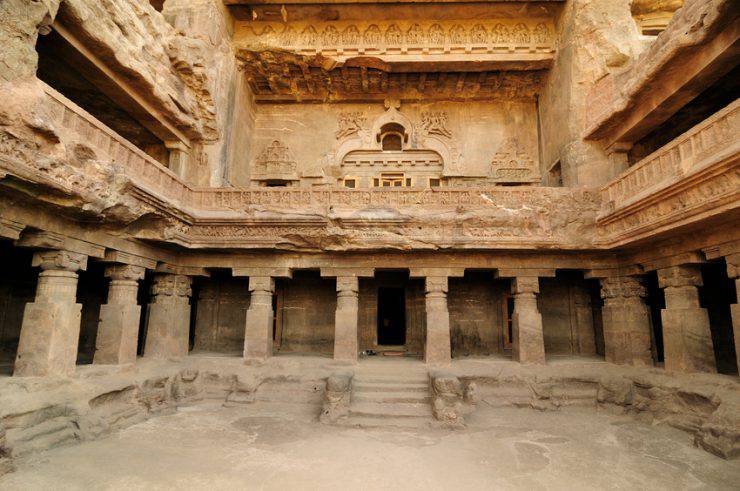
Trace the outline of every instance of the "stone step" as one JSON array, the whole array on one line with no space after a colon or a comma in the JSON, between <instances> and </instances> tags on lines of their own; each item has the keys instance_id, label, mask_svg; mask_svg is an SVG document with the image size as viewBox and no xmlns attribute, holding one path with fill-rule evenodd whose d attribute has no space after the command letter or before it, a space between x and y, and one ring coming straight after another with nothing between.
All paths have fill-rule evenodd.
<instances>
[{"instance_id":1,"label":"stone step","mask_svg":"<svg viewBox=\"0 0 740 491\"><path fill-rule=\"evenodd\" d=\"M336 424L341 426L359 428L371 428L416 429L430 427L432 422L430 418L412 418L406 417L402 418L390 417L383 418L358 416L351 416L337 421Z\"/></svg>"},{"instance_id":2,"label":"stone step","mask_svg":"<svg viewBox=\"0 0 740 491\"><path fill-rule=\"evenodd\" d=\"M355 377L351 380L355 383L366 384L390 384L401 385L408 384L413 385L420 384L429 385L429 378L425 377L412 378L390 377L371 377L359 375L355 375Z\"/></svg>"},{"instance_id":3,"label":"stone step","mask_svg":"<svg viewBox=\"0 0 740 491\"><path fill-rule=\"evenodd\" d=\"M432 414L431 407L428 403L392 403L358 402L351 404L349 413L350 417L358 416L363 417L386 418L390 417L401 418L430 418Z\"/></svg>"},{"instance_id":4,"label":"stone step","mask_svg":"<svg viewBox=\"0 0 740 491\"><path fill-rule=\"evenodd\" d=\"M358 383L354 382L352 386L353 392L362 393L374 392L395 393L429 393L429 387L428 383L420 384L402 384L380 383Z\"/></svg>"},{"instance_id":5,"label":"stone step","mask_svg":"<svg viewBox=\"0 0 740 491\"><path fill-rule=\"evenodd\" d=\"M418 392L400 393L374 392L369 392L352 393L351 403L367 402L393 404L398 403L431 404L431 397L426 393Z\"/></svg>"}]
</instances>

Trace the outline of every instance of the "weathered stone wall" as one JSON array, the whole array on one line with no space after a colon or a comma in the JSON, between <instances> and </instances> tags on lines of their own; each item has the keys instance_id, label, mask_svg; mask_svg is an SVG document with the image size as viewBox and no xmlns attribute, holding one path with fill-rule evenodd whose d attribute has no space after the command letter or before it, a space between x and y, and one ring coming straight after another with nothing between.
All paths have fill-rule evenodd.
<instances>
[{"instance_id":1,"label":"weathered stone wall","mask_svg":"<svg viewBox=\"0 0 740 491\"><path fill-rule=\"evenodd\" d=\"M564 274L560 274L555 278L540 278L540 293L538 297L538 307L542 315L545 350L546 354L563 355L576 355L591 356L597 354L596 343L596 330L600 327L595 325L591 294L587 284L576 275Z\"/></svg>"},{"instance_id":2,"label":"weathered stone wall","mask_svg":"<svg viewBox=\"0 0 740 491\"><path fill-rule=\"evenodd\" d=\"M258 104L250 146L252 152L236 155L230 172L232 184L242 186L249 185L249 169L253 170L260 160L260 156L275 140L288 149L289 160L295 161L297 177L310 179L309 183L335 183L345 172L339 167L346 150L341 144L341 132L357 129L342 127L340 120L344 114L361 115L354 120L373 142L378 136L372 133L374 123L387 112L382 103L366 104L338 103L334 104ZM539 162L536 107L533 101L499 101L465 104L447 102L402 104L399 111L403 119L399 121L411 137L405 148L427 149L421 139L424 112L444 112L447 116L447 124L438 130L444 132L452 158L459 159L459 175L480 178L491 175L491 164L497 152L503 150L506 143L514 138L522 153L534 162ZM453 162L445 162L446 169ZM391 167L382 171L397 170ZM250 135L240 134L242 138Z\"/></svg>"},{"instance_id":3,"label":"weathered stone wall","mask_svg":"<svg viewBox=\"0 0 740 491\"><path fill-rule=\"evenodd\" d=\"M296 273L292 279L279 281L276 290L278 297L278 318L280 334L279 351L285 353L306 353L332 355L334 347L334 324L336 305L336 292L334 280L319 277L317 273Z\"/></svg>"},{"instance_id":4,"label":"weathered stone wall","mask_svg":"<svg viewBox=\"0 0 740 491\"><path fill-rule=\"evenodd\" d=\"M564 186L597 186L605 183L626 168L626 160L612 163L598 144L582 140L588 113L594 101L589 100L589 90L594 83L608 73L621 68L638 55L643 47L637 27L631 13L629 0L573 0L566 3L557 23L559 47L553 67L549 71L540 99L540 108L543 148L543 173L558 160L561 164Z\"/></svg>"},{"instance_id":5,"label":"weathered stone wall","mask_svg":"<svg viewBox=\"0 0 740 491\"><path fill-rule=\"evenodd\" d=\"M463 278L450 278L447 298L450 315L451 345L453 357L470 356L482 356L503 352L504 306L503 302L508 291L508 281L493 280L490 275L480 275L469 275Z\"/></svg>"},{"instance_id":6,"label":"weathered stone wall","mask_svg":"<svg viewBox=\"0 0 740 491\"><path fill-rule=\"evenodd\" d=\"M248 282L246 278L236 278L224 276L205 279L198 282L196 287L197 295L195 302L196 311L194 351L209 351L229 353L242 353L244 346L246 311L249 306L249 300Z\"/></svg>"}]
</instances>

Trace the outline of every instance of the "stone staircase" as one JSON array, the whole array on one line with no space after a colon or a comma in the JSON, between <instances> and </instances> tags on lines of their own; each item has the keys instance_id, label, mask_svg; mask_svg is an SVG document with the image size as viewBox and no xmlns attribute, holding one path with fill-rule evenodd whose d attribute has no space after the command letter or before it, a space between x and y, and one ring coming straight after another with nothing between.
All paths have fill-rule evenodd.
<instances>
[{"instance_id":1,"label":"stone staircase","mask_svg":"<svg viewBox=\"0 0 740 491\"><path fill-rule=\"evenodd\" d=\"M354 373L349 414L338 423L355 427L382 427L417 428L429 426L432 422L431 402L428 375L426 369L404 367L400 369L396 367L360 369Z\"/></svg>"}]
</instances>

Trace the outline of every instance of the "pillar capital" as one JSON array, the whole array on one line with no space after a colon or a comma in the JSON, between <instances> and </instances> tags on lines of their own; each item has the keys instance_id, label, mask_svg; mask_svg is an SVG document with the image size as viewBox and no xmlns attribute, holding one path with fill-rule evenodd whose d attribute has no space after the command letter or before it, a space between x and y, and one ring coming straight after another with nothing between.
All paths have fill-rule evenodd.
<instances>
[{"instance_id":1,"label":"pillar capital","mask_svg":"<svg viewBox=\"0 0 740 491\"><path fill-rule=\"evenodd\" d=\"M665 268L657 270L659 285L662 288L694 286L702 286L702 279L699 265L695 264L685 264Z\"/></svg>"},{"instance_id":2,"label":"pillar capital","mask_svg":"<svg viewBox=\"0 0 740 491\"><path fill-rule=\"evenodd\" d=\"M62 271L75 272L86 269L88 256L86 255L65 250L46 250L33 253L32 266L39 267L44 271Z\"/></svg>"},{"instance_id":3,"label":"pillar capital","mask_svg":"<svg viewBox=\"0 0 740 491\"><path fill-rule=\"evenodd\" d=\"M144 279L145 270L143 267L126 264L111 264L106 267L104 275L114 281L138 281Z\"/></svg>"},{"instance_id":4,"label":"pillar capital","mask_svg":"<svg viewBox=\"0 0 740 491\"><path fill-rule=\"evenodd\" d=\"M435 293L446 294L448 290L448 276L427 276L425 280L425 293L430 294Z\"/></svg>"},{"instance_id":5,"label":"pillar capital","mask_svg":"<svg viewBox=\"0 0 740 491\"><path fill-rule=\"evenodd\" d=\"M359 281L357 276L340 276L336 278L336 292L343 292L352 293L356 295L359 290Z\"/></svg>"},{"instance_id":6,"label":"pillar capital","mask_svg":"<svg viewBox=\"0 0 740 491\"><path fill-rule=\"evenodd\" d=\"M516 295L527 294L535 294L539 293L539 278L536 276L517 276L512 279L512 283L511 288L512 294Z\"/></svg>"},{"instance_id":7,"label":"pillar capital","mask_svg":"<svg viewBox=\"0 0 740 491\"><path fill-rule=\"evenodd\" d=\"M192 294L191 286L192 280L189 276L165 273L159 273L154 276L154 282L151 289L151 294L154 296L171 296L188 297Z\"/></svg>"},{"instance_id":8,"label":"pillar capital","mask_svg":"<svg viewBox=\"0 0 740 491\"><path fill-rule=\"evenodd\" d=\"M601 298L607 300L621 298L631 298L636 297L645 298L647 295L647 290L641 283L638 278L626 276L620 277L600 278L601 290Z\"/></svg>"},{"instance_id":9,"label":"pillar capital","mask_svg":"<svg viewBox=\"0 0 740 491\"><path fill-rule=\"evenodd\" d=\"M274 278L270 276L249 276L249 292L255 292L255 291L272 293L274 292L275 284Z\"/></svg>"}]
</instances>

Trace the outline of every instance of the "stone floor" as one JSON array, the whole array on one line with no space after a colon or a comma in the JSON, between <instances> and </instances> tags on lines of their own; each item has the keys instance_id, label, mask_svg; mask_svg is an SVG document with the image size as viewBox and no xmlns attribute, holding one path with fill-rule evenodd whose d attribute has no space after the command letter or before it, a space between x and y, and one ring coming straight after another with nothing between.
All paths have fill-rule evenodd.
<instances>
[{"instance_id":1,"label":"stone floor","mask_svg":"<svg viewBox=\"0 0 740 491\"><path fill-rule=\"evenodd\" d=\"M17 471L0 478L0 490L95 489L351 489L686 489L690 488L735 489L740 481L740 462L723 460L691 446L690 435L664 426L648 426L628 418L583 411L540 412L528 409L494 408L482 404L470 418L468 429L455 431L437 429L397 430L344 428L320 425L305 405L263 403L227 408L215 403L203 403L136 425L102 440L47 451L17 462Z\"/></svg>"}]
</instances>

